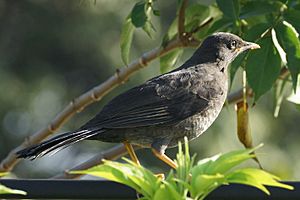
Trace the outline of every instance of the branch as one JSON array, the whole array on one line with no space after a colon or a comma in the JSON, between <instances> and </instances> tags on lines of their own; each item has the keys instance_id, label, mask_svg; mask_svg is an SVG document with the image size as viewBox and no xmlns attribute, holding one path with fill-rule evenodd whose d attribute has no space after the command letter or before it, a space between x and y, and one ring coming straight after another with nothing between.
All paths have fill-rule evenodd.
<instances>
[{"instance_id":1,"label":"branch","mask_svg":"<svg viewBox=\"0 0 300 200\"><path fill-rule=\"evenodd\" d=\"M182 42L185 41L186 37L185 26L185 12L188 2L188 0L182 0L180 6L178 16L178 32L179 38Z\"/></svg>"},{"instance_id":2,"label":"branch","mask_svg":"<svg viewBox=\"0 0 300 200\"><path fill-rule=\"evenodd\" d=\"M115 160L127 154L127 152L124 147L123 144L121 144L114 147L98 154L87 161L72 168L64 172L53 177L51 178L58 179L73 179L78 178L83 175L75 174L68 174L69 171L80 170L84 170L97 165L102 164L102 160L104 159L111 160ZM243 90L242 88L238 90L238 91L230 93L227 98L227 102L228 104L232 104L240 100L242 100L243 96ZM283 67L281 71L279 78L284 79L289 75L287 68ZM251 88L247 88L247 96L249 97L253 96L253 92ZM139 147L135 147L136 150Z\"/></svg>"},{"instance_id":3,"label":"branch","mask_svg":"<svg viewBox=\"0 0 300 200\"><path fill-rule=\"evenodd\" d=\"M130 76L142 68L147 66L149 62L175 49L176 48L190 46L196 46L200 43L192 42L185 44L178 39L174 39L167 44L164 48L160 47L152 50L143 54L140 58L134 61L126 67L116 70L116 73L100 85L96 86L92 89L75 99L67 106L52 120L48 126L38 131L34 134L26 139L21 145L10 151L6 158L1 162L0 167L0 172L4 172L12 170L13 168L19 161L16 157L15 153L20 150L27 147L40 142L54 132L59 128L75 114L80 112L87 106L94 102L98 101L109 92L113 89L119 85L123 84Z\"/></svg>"}]
</instances>

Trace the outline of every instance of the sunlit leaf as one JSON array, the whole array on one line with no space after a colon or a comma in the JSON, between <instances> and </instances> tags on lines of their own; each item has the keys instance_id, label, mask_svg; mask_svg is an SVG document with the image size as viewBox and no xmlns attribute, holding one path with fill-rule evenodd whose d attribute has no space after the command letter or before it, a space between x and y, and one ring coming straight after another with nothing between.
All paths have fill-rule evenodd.
<instances>
[{"instance_id":1,"label":"sunlit leaf","mask_svg":"<svg viewBox=\"0 0 300 200\"><path fill-rule=\"evenodd\" d=\"M204 174L200 174L197 176L193 177L192 186L192 197L195 197L204 195L208 192L206 191L211 191L214 187L214 189L218 187L223 184L226 184L227 182L224 176L224 175L218 173L213 175Z\"/></svg>"},{"instance_id":2,"label":"sunlit leaf","mask_svg":"<svg viewBox=\"0 0 300 200\"><path fill-rule=\"evenodd\" d=\"M234 167L247 160L254 157L255 156L250 154L254 152L254 149L245 149L247 150L243 150L233 151L222 155L210 164L206 169L204 173L209 174L221 173L221 174L225 173Z\"/></svg>"},{"instance_id":3,"label":"sunlit leaf","mask_svg":"<svg viewBox=\"0 0 300 200\"><path fill-rule=\"evenodd\" d=\"M131 20L133 25L138 28L144 26L147 20L147 16L145 7L146 5L147 4L143 1L139 1L141 2L136 3L131 12Z\"/></svg>"},{"instance_id":4,"label":"sunlit leaf","mask_svg":"<svg viewBox=\"0 0 300 200\"><path fill-rule=\"evenodd\" d=\"M240 7L239 9L239 4L238 0L216 0L218 6L223 13L226 17L233 20L237 20L239 17Z\"/></svg>"},{"instance_id":5,"label":"sunlit leaf","mask_svg":"<svg viewBox=\"0 0 300 200\"><path fill-rule=\"evenodd\" d=\"M6 172L0 172L0 177L8 175L8 173Z\"/></svg>"},{"instance_id":6,"label":"sunlit leaf","mask_svg":"<svg viewBox=\"0 0 300 200\"><path fill-rule=\"evenodd\" d=\"M0 185L0 194L15 194L26 195L27 193L25 191L13 189L7 187L1 184Z\"/></svg>"},{"instance_id":7,"label":"sunlit leaf","mask_svg":"<svg viewBox=\"0 0 300 200\"><path fill-rule=\"evenodd\" d=\"M162 184L156 192L154 196L153 200L157 200L168 199L170 198L170 195L166 188L166 185Z\"/></svg>"},{"instance_id":8,"label":"sunlit leaf","mask_svg":"<svg viewBox=\"0 0 300 200\"><path fill-rule=\"evenodd\" d=\"M129 164L120 163L111 161L104 161L104 165L100 165L87 170L77 171L72 171L71 174L87 174L104 178L127 185L133 188L145 196L149 196L153 195L158 186L158 179L155 175L144 168L136 165L130 162Z\"/></svg>"},{"instance_id":9,"label":"sunlit leaf","mask_svg":"<svg viewBox=\"0 0 300 200\"><path fill-rule=\"evenodd\" d=\"M126 185L134 189L143 196L139 200L166 199L186 200L189 199L203 199L211 192L218 187L225 184L232 183L238 183L255 186L267 192L264 186L265 185L280 187L288 189L293 189L290 186L277 182L278 178L262 171L240 170L233 170L231 169L247 159L254 157L251 154L256 148L245 150L235 151L211 157L200 161L193 167L193 161L194 157L190 158L187 138L185 138L184 152L180 142L176 163L180 166L174 171L172 170L164 181L158 178L150 171L142 167L127 159L124 160L128 163L120 163L112 161L104 161L104 164L87 170L71 172L71 173L82 174L88 174L103 177Z\"/></svg>"},{"instance_id":10,"label":"sunlit leaf","mask_svg":"<svg viewBox=\"0 0 300 200\"><path fill-rule=\"evenodd\" d=\"M293 187L289 185L278 182L279 178L267 172L260 169L250 168L246 168L244 169L236 170L228 175L227 178L228 182L233 183L238 183L252 186L257 188L261 190L267 194L271 194L270 193L265 186L273 186L291 190L293 190Z\"/></svg>"},{"instance_id":11,"label":"sunlit leaf","mask_svg":"<svg viewBox=\"0 0 300 200\"><path fill-rule=\"evenodd\" d=\"M300 10L289 9L287 12L284 12L284 19L292 25L296 29L299 34L300 32Z\"/></svg>"},{"instance_id":12,"label":"sunlit leaf","mask_svg":"<svg viewBox=\"0 0 300 200\"><path fill-rule=\"evenodd\" d=\"M257 43L261 46L261 49L250 52L247 60L246 65L247 79L250 86L253 90L255 94L255 101L257 101L262 94L266 93L270 89L278 77L280 72L281 66L281 60L279 54L277 50L274 46L271 37L266 37L262 39Z\"/></svg>"},{"instance_id":13,"label":"sunlit leaf","mask_svg":"<svg viewBox=\"0 0 300 200\"><path fill-rule=\"evenodd\" d=\"M134 27L131 22L131 19L128 17L126 20L126 21L122 28L121 36L120 41L121 55L123 62L127 65L129 62L130 49L131 47L133 36L134 31Z\"/></svg>"},{"instance_id":14,"label":"sunlit leaf","mask_svg":"<svg viewBox=\"0 0 300 200\"><path fill-rule=\"evenodd\" d=\"M289 24L285 22L283 23L279 23L275 28L278 41L281 46L286 53L287 63L288 68L290 71L292 77L293 85L294 90L296 90L297 85L298 75L300 72L300 42L298 36L298 34L293 27Z\"/></svg>"},{"instance_id":15,"label":"sunlit leaf","mask_svg":"<svg viewBox=\"0 0 300 200\"><path fill-rule=\"evenodd\" d=\"M183 51L182 49L177 49L161 57L160 58L160 69L161 73L165 73L169 71L174 68L176 63L180 57L182 55Z\"/></svg>"}]
</instances>

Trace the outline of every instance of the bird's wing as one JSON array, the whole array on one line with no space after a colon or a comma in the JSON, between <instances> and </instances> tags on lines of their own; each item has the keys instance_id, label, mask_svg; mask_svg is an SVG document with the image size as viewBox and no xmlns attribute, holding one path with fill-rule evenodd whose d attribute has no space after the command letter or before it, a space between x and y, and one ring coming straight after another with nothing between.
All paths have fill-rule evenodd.
<instances>
[{"instance_id":1,"label":"bird's wing","mask_svg":"<svg viewBox=\"0 0 300 200\"><path fill-rule=\"evenodd\" d=\"M100 126L104 128L125 128L140 127L154 125L168 125L176 123L193 115L205 109L208 105L208 101L198 93L193 84L191 74L187 72L177 72L160 76L151 80L140 86L134 88L118 96L105 106L101 112L94 118L82 127L85 128ZM197 82L202 81L198 79Z\"/></svg>"}]
</instances>

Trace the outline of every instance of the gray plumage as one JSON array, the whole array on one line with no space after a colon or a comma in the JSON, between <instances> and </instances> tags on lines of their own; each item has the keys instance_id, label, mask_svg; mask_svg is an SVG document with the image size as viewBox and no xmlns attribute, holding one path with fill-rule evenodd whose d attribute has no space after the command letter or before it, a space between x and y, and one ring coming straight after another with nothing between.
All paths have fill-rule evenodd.
<instances>
[{"instance_id":1,"label":"gray plumage","mask_svg":"<svg viewBox=\"0 0 300 200\"><path fill-rule=\"evenodd\" d=\"M217 33L208 37L196 51L191 58L180 67L168 73L156 77L149 80L143 84L133 88L122 94L116 97L105 106L100 113L76 131L59 135L49 140L42 143L18 152L18 157L28 157L33 158L47 154L47 153L59 150L79 141L86 139L98 140L106 142L127 142L145 147L151 147L164 154L165 148L176 146L179 140L182 140L186 135L190 141L202 134L215 120L219 114L222 108L226 98L228 90L228 80L227 69L229 64L242 52L248 49L259 48L259 46L253 43L246 42L235 35L227 33Z\"/></svg>"}]
</instances>

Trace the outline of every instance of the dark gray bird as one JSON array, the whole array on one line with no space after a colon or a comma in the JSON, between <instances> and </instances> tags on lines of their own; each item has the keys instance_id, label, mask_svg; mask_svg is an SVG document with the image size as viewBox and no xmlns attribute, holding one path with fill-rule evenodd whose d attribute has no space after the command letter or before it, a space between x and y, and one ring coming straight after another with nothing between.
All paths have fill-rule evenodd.
<instances>
[{"instance_id":1,"label":"dark gray bird","mask_svg":"<svg viewBox=\"0 0 300 200\"><path fill-rule=\"evenodd\" d=\"M242 52L249 49L256 49L261 47L257 44L244 41L236 35L220 32L212 35L206 38L190 59L185 62L182 66L168 73L160 75L147 81L141 85L137 86L116 97L111 101L92 119L77 130L59 135L51 139L36 145L17 152L18 158L35 158L49 153L58 151L70 145L86 139L117 143L124 143L131 157L135 162L139 163L131 145L132 144L138 145L144 147L151 148L156 156L171 166L175 168L176 164L164 154L167 147L173 147L186 136L190 140L196 138L200 135L214 122L221 110L225 101L228 90L228 80L227 69L229 64Z\"/></svg>"}]
</instances>

